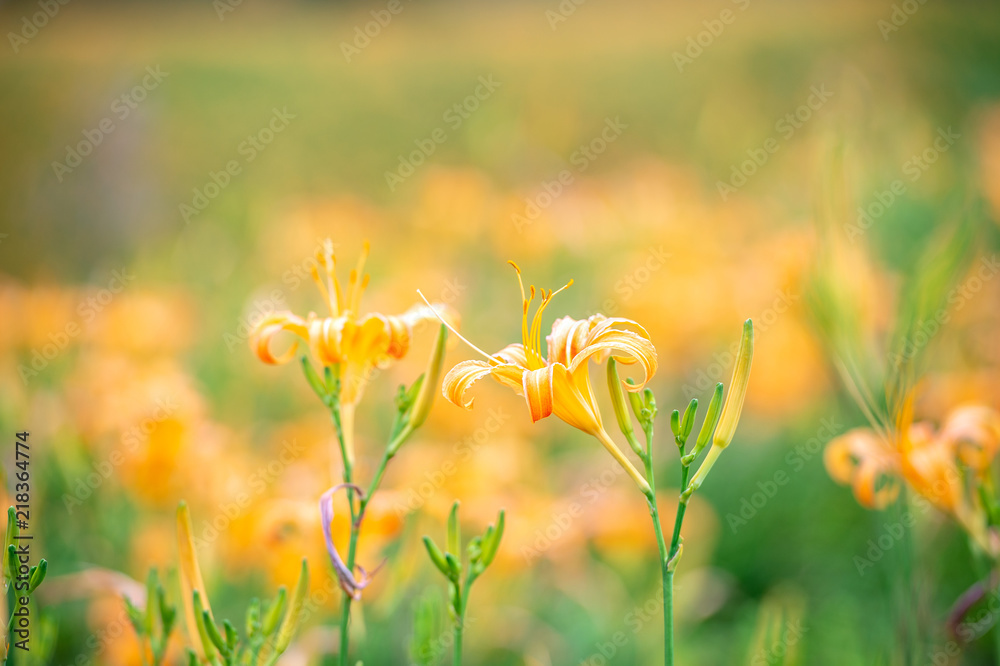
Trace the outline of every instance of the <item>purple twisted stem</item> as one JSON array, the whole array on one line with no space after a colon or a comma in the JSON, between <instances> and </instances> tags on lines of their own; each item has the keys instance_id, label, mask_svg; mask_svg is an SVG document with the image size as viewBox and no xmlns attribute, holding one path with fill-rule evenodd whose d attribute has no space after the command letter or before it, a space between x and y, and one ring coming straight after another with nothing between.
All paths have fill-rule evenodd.
<instances>
[{"instance_id":1,"label":"purple twisted stem","mask_svg":"<svg viewBox=\"0 0 1000 666\"><path fill-rule=\"evenodd\" d=\"M363 507L365 495L363 489L352 483L342 483L325 492L321 497L319 504L323 531L328 552L334 569L337 575L340 586L353 600L360 600L362 590L367 587L375 573L381 568L381 563L370 575L361 565L357 567L360 575L357 579L352 570L348 567L340 556L333 542L332 533L332 522L334 517L333 502L333 495L342 488L349 488L357 492ZM354 523L355 528L359 528L364 512L363 508Z\"/></svg>"}]
</instances>

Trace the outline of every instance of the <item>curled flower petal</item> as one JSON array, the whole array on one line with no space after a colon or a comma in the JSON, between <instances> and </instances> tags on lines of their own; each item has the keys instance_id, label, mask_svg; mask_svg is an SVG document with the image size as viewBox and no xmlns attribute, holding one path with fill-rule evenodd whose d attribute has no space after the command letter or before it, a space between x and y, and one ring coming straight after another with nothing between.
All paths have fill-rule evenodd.
<instances>
[{"instance_id":1,"label":"curled flower petal","mask_svg":"<svg viewBox=\"0 0 1000 666\"><path fill-rule=\"evenodd\" d=\"M270 348L273 338L279 333L286 331L294 334L303 340L309 340L309 334L306 322L299 317L289 312L278 312L265 317L255 325L249 336L249 343L252 350L263 362L271 364L284 364L293 358L298 345L297 341L284 353L277 356L273 355Z\"/></svg>"},{"instance_id":2,"label":"curled flower petal","mask_svg":"<svg viewBox=\"0 0 1000 666\"><path fill-rule=\"evenodd\" d=\"M1000 414L991 408L979 405L966 405L953 410L944 424L940 436L956 453L965 464L979 472L987 471L1000 449Z\"/></svg>"},{"instance_id":3,"label":"curled flower petal","mask_svg":"<svg viewBox=\"0 0 1000 666\"><path fill-rule=\"evenodd\" d=\"M871 430L858 428L832 440L828 443L824 452L824 462L829 474L836 482L851 486L860 504L869 508L881 508L888 504L898 492L898 488L887 481L895 469L895 465L887 454L886 446Z\"/></svg>"},{"instance_id":4,"label":"curled flower petal","mask_svg":"<svg viewBox=\"0 0 1000 666\"><path fill-rule=\"evenodd\" d=\"M626 391L640 391L657 370L657 360L655 348L649 340L633 332L611 328L604 328L595 335L589 336L588 345L573 357L568 368L572 374L593 357L613 355L616 361L624 364L639 363L643 371L642 381L636 384L625 384Z\"/></svg>"},{"instance_id":5,"label":"curled flower petal","mask_svg":"<svg viewBox=\"0 0 1000 666\"><path fill-rule=\"evenodd\" d=\"M465 394L474 383L486 376L492 374L498 381L512 387L516 386L520 391L521 381L521 376L525 369L515 364L498 364L475 360L470 360L459 363L449 370L442 383L442 393L444 397L457 406L472 409L474 399L465 400Z\"/></svg>"}]
</instances>

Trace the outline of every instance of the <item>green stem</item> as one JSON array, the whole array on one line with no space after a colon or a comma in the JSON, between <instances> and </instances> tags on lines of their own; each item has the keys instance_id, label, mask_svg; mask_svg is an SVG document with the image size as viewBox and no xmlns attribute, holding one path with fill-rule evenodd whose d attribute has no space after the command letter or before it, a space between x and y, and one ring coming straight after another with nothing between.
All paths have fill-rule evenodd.
<instances>
[{"instance_id":1,"label":"green stem","mask_svg":"<svg viewBox=\"0 0 1000 666\"><path fill-rule=\"evenodd\" d=\"M459 598L460 608L455 609L456 621L453 629L454 639L453 666L460 666L462 659L462 648L464 632L466 610L468 606L468 601L473 583L477 579L477 575L470 571L466 579L463 587L459 592Z\"/></svg>"},{"instance_id":2,"label":"green stem","mask_svg":"<svg viewBox=\"0 0 1000 666\"><path fill-rule=\"evenodd\" d=\"M673 572L669 569L668 564L671 554L667 549L657 504L655 478L652 457L652 428L646 430L646 455L642 456L647 480L650 490L646 497L655 532L659 553L659 561L661 573L663 598L664 648L664 663L668 666L673 666L674 662L673 629L673 601L672 588Z\"/></svg>"},{"instance_id":3,"label":"green stem","mask_svg":"<svg viewBox=\"0 0 1000 666\"><path fill-rule=\"evenodd\" d=\"M349 638L349 624L351 607L353 600L351 596L345 591L343 595L342 612L340 626L340 666L348 666ZM349 547L346 561L345 563L348 569L353 573L357 547L359 528L360 526L352 519Z\"/></svg>"},{"instance_id":4,"label":"green stem","mask_svg":"<svg viewBox=\"0 0 1000 666\"><path fill-rule=\"evenodd\" d=\"M453 632L454 634L454 645L453 662L454 666L460 666L462 658L462 648L464 625L464 617L460 617L455 623Z\"/></svg>"},{"instance_id":5,"label":"green stem","mask_svg":"<svg viewBox=\"0 0 1000 666\"><path fill-rule=\"evenodd\" d=\"M353 483L353 467L346 448L339 403L335 403L331 407L331 412L334 423L343 466L343 483ZM341 666L348 666L349 640L349 626L351 606L353 599L345 590L342 596L342 602L340 626L340 657L339 662ZM356 511L354 501L354 491L348 486L347 493L351 516L350 529L350 542L348 554L345 564L349 570L353 572L358 535L357 515L362 511L361 507Z\"/></svg>"}]
</instances>

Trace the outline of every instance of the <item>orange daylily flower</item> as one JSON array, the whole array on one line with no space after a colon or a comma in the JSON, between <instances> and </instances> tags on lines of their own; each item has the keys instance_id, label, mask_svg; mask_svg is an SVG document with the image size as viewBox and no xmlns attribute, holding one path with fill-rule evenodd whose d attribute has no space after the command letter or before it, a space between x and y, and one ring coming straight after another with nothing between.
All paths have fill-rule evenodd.
<instances>
[{"instance_id":1,"label":"orange daylily flower","mask_svg":"<svg viewBox=\"0 0 1000 666\"><path fill-rule=\"evenodd\" d=\"M360 314L361 297L371 277L363 271L370 247L366 241L356 269L351 271L348 287L345 294L335 274L335 259L332 242L328 239L317 253L317 261L326 273L325 280L321 278L317 265L312 265L312 275L329 308L330 316L322 318L311 311L305 319L285 310L268 316L255 325L249 337L250 347L263 362L271 364L283 364L293 359L298 346L297 341L284 353L276 355L271 350L272 339L281 332L290 332L307 343L313 357L325 366L334 368L341 381L340 400L345 437L349 438L352 431L354 408L359 401L373 369L386 367L394 360L403 358L409 350L414 326L439 317L457 325L458 317L449 306L442 304L414 306L401 315L385 315L378 313Z\"/></svg>"},{"instance_id":2,"label":"orange daylily flower","mask_svg":"<svg viewBox=\"0 0 1000 666\"><path fill-rule=\"evenodd\" d=\"M831 441L824 452L824 462L831 477L837 482L851 486L859 503L868 508L883 509L899 495L899 482L906 482L912 489L941 510L953 516L972 537L988 552L996 551L986 533L983 510L975 491L975 483L990 483L988 477L990 464L1000 448L1000 414L988 407L968 406L953 410L939 431L926 422L912 423L912 396L903 407L893 432L881 435L868 428L855 429ZM974 482L971 494L960 466L968 466Z\"/></svg>"},{"instance_id":3,"label":"orange daylily flower","mask_svg":"<svg viewBox=\"0 0 1000 666\"><path fill-rule=\"evenodd\" d=\"M649 490L648 483L623 454L604 428L589 377L589 360L600 362L610 356L622 364L638 363L643 369L643 380L636 385L624 384L627 391L640 391L657 369L656 352L645 329L634 321L622 318L608 318L598 313L583 321L566 316L555 321L550 335L546 337L548 356L543 358L541 348L542 315L554 296L571 285L573 281L556 291L540 290L541 302L529 326L528 312L537 290L530 286L530 297L526 295L519 267L511 262L517 272L522 296L522 342L508 345L491 356L463 338L459 337L488 360L466 360L453 367L443 380L443 395L453 403L471 410L474 400L466 400L465 394L476 381L488 375L525 398L533 423L553 414L567 423L597 438L645 493Z\"/></svg>"}]
</instances>

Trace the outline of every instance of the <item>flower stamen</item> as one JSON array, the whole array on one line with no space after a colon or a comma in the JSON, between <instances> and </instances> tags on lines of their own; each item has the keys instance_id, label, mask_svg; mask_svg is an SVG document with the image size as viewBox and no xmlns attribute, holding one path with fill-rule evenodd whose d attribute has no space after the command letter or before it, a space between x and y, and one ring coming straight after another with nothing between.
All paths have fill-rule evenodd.
<instances>
[{"instance_id":1,"label":"flower stamen","mask_svg":"<svg viewBox=\"0 0 1000 666\"><path fill-rule=\"evenodd\" d=\"M442 317L423 294L420 289L416 289L417 293L424 302L431 310L435 317L439 319L443 325L447 327L454 335L464 342L471 348L483 356L492 363L499 364L500 362L494 356L487 353L467 339Z\"/></svg>"}]
</instances>

